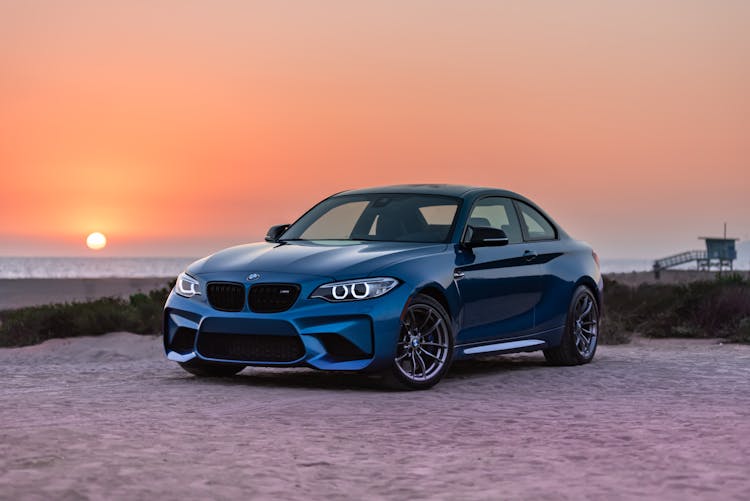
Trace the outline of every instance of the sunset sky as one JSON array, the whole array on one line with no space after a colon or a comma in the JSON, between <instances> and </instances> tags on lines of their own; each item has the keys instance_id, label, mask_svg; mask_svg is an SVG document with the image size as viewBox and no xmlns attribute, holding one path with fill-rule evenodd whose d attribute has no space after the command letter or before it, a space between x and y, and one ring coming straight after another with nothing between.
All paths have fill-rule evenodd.
<instances>
[{"instance_id":1,"label":"sunset sky","mask_svg":"<svg viewBox=\"0 0 750 501\"><path fill-rule=\"evenodd\" d=\"M229 245L261 239L269 225L289 222L323 197L344 189L393 183L440 182L496 186L522 192L551 213L571 234L592 244L604 258L652 258L700 246L697 236L720 233L726 220L731 235L750 240L750 1L408 1L274 2L181 1L0 1L0 256L93 255L84 245L87 233L102 231L110 244L96 255L199 256Z\"/></svg>"}]
</instances>

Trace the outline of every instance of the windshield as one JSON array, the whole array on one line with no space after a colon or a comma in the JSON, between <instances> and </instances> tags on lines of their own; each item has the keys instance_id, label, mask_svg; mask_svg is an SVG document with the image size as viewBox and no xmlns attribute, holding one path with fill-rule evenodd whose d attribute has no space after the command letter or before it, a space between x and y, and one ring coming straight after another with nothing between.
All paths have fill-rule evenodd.
<instances>
[{"instance_id":1,"label":"windshield","mask_svg":"<svg viewBox=\"0 0 750 501\"><path fill-rule=\"evenodd\" d=\"M449 239L459 204L459 199L436 195L398 194L367 194L334 196L323 201L303 216L284 233L280 240L354 240L441 243Z\"/></svg>"}]
</instances>

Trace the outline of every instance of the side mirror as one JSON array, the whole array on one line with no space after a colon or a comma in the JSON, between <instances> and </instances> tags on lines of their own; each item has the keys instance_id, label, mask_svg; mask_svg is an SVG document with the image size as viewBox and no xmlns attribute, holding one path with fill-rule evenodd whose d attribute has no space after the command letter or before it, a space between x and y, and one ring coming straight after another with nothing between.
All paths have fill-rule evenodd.
<instances>
[{"instance_id":1,"label":"side mirror","mask_svg":"<svg viewBox=\"0 0 750 501\"><path fill-rule=\"evenodd\" d=\"M504 246L508 244L509 240L505 232L500 229L489 227L476 227L468 225L466 235L464 241L464 245L470 248L479 247Z\"/></svg>"},{"instance_id":2,"label":"side mirror","mask_svg":"<svg viewBox=\"0 0 750 501\"><path fill-rule=\"evenodd\" d=\"M289 228L290 224L284 224L282 225L276 225L271 227L268 231L265 237L265 241L273 243L276 243L284 232Z\"/></svg>"}]
</instances>

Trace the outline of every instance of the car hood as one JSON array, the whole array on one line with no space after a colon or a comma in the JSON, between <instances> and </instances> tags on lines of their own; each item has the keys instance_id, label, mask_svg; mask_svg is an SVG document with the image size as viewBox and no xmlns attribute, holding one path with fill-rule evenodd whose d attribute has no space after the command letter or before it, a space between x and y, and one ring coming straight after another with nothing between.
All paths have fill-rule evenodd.
<instances>
[{"instance_id":1,"label":"car hood","mask_svg":"<svg viewBox=\"0 0 750 501\"><path fill-rule=\"evenodd\" d=\"M245 273L272 272L329 277L335 280L371 276L380 270L403 261L444 252L449 247L445 244L404 243L394 242L351 242L345 241L335 242L295 241L281 244L267 243L248 244L229 248L195 262L188 269L188 273L195 274L222 272L240 272Z\"/></svg>"}]
</instances>

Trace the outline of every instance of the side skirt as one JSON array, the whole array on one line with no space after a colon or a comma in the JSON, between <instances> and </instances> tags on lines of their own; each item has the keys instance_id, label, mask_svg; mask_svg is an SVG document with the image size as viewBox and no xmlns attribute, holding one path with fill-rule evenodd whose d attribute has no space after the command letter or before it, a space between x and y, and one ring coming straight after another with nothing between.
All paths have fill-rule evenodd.
<instances>
[{"instance_id":1,"label":"side skirt","mask_svg":"<svg viewBox=\"0 0 750 501\"><path fill-rule=\"evenodd\" d=\"M474 355L493 352L506 352L532 348L535 350L541 349L547 342L536 339L528 339L526 340L514 341L497 343L486 345L468 347L463 349L463 353L466 355Z\"/></svg>"},{"instance_id":2,"label":"side skirt","mask_svg":"<svg viewBox=\"0 0 750 501\"><path fill-rule=\"evenodd\" d=\"M484 354L495 354L536 351L559 345L565 327L563 326L557 328L551 329L521 338L501 340L497 340L481 343L476 343L464 345L457 345L455 348L455 359L462 359Z\"/></svg>"}]
</instances>

